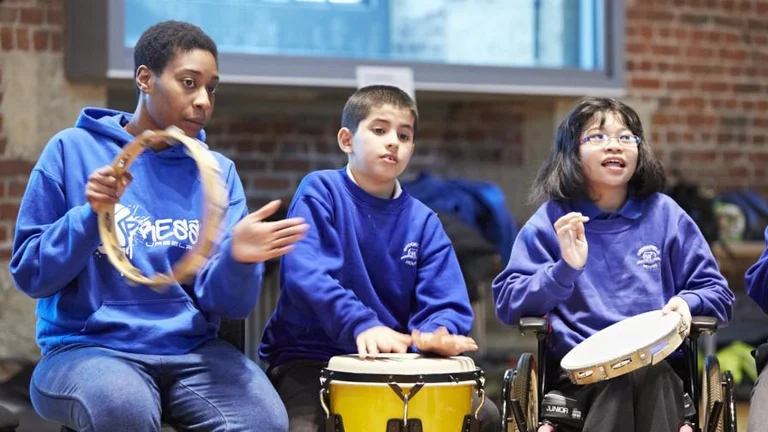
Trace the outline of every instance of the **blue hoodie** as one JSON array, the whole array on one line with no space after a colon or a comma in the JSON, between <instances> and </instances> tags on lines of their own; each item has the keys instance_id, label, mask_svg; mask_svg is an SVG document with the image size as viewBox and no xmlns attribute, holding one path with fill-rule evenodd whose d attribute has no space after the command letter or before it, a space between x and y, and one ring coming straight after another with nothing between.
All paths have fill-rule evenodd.
<instances>
[{"instance_id":1,"label":"blue hoodie","mask_svg":"<svg viewBox=\"0 0 768 432\"><path fill-rule=\"evenodd\" d=\"M231 257L229 236L233 227L247 212L243 189L233 163L222 155L214 153L229 193L229 208L226 214L224 234L218 249L189 285L173 284L165 294L128 283L112 265L101 247L96 214L85 199L85 188L89 175L98 168L111 164L123 146L135 138L122 128L131 118L130 114L98 108L85 108L74 126L55 135L45 147L30 176L17 221L10 267L11 274L18 288L37 301L37 340L43 354L59 346L77 343L93 344L123 351L148 354L183 354L216 336L221 317L245 318L257 302L263 268L262 264L242 264ZM130 168L134 178L114 211L121 244L133 265L147 275L170 271L173 265L197 240L202 203L202 194L196 162L179 145L157 153L145 150Z\"/></svg>"},{"instance_id":2,"label":"blue hoodie","mask_svg":"<svg viewBox=\"0 0 768 432\"><path fill-rule=\"evenodd\" d=\"M768 249L765 249L756 263L753 264L747 271L745 275L745 290L749 297L753 299L761 308L764 312L768 313ZM768 229L767 227L764 234L766 243L768 246Z\"/></svg>"},{"instance_id":3,"label":"blue hoodie","mask_svg":"<svg viewBox=\"0 0 768 432\"><path fill-rule=\"evenodd\" d=\"M309 360L328 361L332 356L357 352L356 339L359 334L375 326L385 326L407 335L414 329L431 332L444 325L451 334L468 334L474 319L467 291L454 250L436 214L405 191L394 199L382 199L369 194L358 186L343 170L315 171L304 178L293 199L288 216L301 216L311 225L307 237L295 245L295 250L283 257L280 270L281 292L277 307L266 327L260 349L261 357L274 366L293 360Z\"/></svg>"},{"instance_id":4,"label":"blue hoodie","mask_svg":"<svg viewBox=\"0 0 768 432\"><path fill-rule=\"evenodd\" d=\"M492 283L497 316L507 325L517 325L520 317L549 315L553 334L547 340L549 350L559 359L580 342L602 329L622 320L644 312L661 309L674 296L681 296L688 304L692 314L712 316L726 323L730 320L734 296L719 270L708 245L692 219L667 195L654 194L645 199L631 199L616 213L603 213L591 202L577 204L549 202L542 205L521 230L513 246L511 258L506 268ZM584 226L589 249L587 262L583 269L574 269L561 258L559 243L553 225L559 218L575 210L591 218Z\"/></svg>"}]
</instances>

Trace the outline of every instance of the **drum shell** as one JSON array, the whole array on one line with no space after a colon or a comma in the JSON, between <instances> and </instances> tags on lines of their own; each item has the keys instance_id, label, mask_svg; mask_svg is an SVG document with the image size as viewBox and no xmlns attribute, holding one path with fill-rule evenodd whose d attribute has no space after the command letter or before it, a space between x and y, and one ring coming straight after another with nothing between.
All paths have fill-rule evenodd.
<instances>
[{"instance_id":1,"label":"drum shell","mask_svg":"<svg viewBox=\"0 0 768 432\"><path fill-rule=\"evenodd\" d=\"M404 403L387 383L375 383L340 381L331 381L329 385L330 407L331 413L341 415L345 432L385 431L389 419L402 419ZM465 417L471 414L473 393L475 389L475 382L465 380L464 382L426 383L408 403L408 419L420 419L423 432L439 432L460 431ZM406 395L415 384L404 384L399 386Z\"/></svg>"}]
</instances>

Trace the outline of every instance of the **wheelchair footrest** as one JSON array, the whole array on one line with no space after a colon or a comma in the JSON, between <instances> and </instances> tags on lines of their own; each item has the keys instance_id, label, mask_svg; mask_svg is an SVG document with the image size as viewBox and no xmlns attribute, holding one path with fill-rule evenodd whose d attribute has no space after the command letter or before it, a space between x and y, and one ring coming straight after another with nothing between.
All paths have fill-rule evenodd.
<instances>
[{"instance_id":1,"label":"wheelchair footrest","mask_svg":"<svg viewBox=\"0 0 768 432\"><path fill-rule=\"evenodd\" d=\"M545 395L542 401L541 412L541 416L543 420L547 420L554 424L570 426L576 428L581 428L584 420L583 415L583 410L580 405L575 399L564 396L561 392L551 391Z\"/></svg>"},{"instance_id":2,"label":"wheelchair footrest","mask_svg":"<svg viewBox=\"0 0 768 432\"><path fill-rule=\"evenodd\" d=\"M695 419L697 411L695 406L689 394L684 392L683 399L683 414L684 412L683 419Z\"/></svg>"}]
</instances>

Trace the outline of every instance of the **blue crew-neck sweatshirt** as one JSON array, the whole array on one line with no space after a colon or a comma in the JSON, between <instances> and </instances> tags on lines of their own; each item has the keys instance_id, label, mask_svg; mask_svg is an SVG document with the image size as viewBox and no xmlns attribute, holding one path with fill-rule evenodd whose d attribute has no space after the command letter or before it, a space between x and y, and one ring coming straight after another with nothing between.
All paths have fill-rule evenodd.
<instances>
[{"instance_id":1,"label":"blue crew-neck sweatshirt","mask_svg":"<svg viewBox=\"0 0 768 432\"><path fill-rule=\"evenodd\" d=\"M452 334L466 334L470 331L473 315L466 288L454 250L436 214L405 191L394 199L382 199L365 192L342 170L315 171L303 179L290 205L289 216L303 217L311 226L306 238L296 244L295 250L283 257L280 270L281 292L277 307L266 327L259 355L273 366L293 360L311 360L326 361L337 355L357 352L356 337L365 330L381 324L408 335L415 328L429 333L444 325Z\"/></svg>"},{"instance_id":2,"label":"blue crew-neck sweatshirt","mask_svg":"<svg viewBox=\"0 0 768 432\"><path fill-rule=\"evenodd\" d=\"M591 202L545 202L521 230L513 246L511 258L506 268L494 281L492 286L497 316L507 325L517 325L520 317L549 315L553 334L547 339L548 349L558 358L591 335L619 321L647 311L660 309L675 295L686 300L693 315L713 316L726 323L730 320L734 296L720 272L707 243L692 219L668 196L656 193L644 199L629 199L618 212L604 214ZM554 223L563 215L576 210L589 217L585 230L588 247L588 258L584 269L575 269L562 260Z\"/></svg>"}]
</instances>

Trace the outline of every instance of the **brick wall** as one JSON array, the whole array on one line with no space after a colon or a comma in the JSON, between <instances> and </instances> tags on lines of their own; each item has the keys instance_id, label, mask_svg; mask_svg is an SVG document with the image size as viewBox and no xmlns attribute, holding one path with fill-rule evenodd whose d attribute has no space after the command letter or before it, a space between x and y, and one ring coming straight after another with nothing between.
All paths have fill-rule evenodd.
<instances>
[{"instance_id":1,"label":"brick wall","mask_svg":"<svg viewBox=\"0 0 768 432\"><path fill-rule=\"evenodd\" d=\"M768 0L634 0L627 3L627 60L629 96L654 104L651 117L652 141L668 169L677 168L687 177L719 189L745 186L756 187L768 193L768 77Z\"/></svg>"},{"instance_id":2,"label":"brick wall","mask_svg":"<svg viewBox=\"0 0 768 432\"><path fill-rule=\"evenodd\" d=\"M0 6L0 61L6 60L8 52L62 52L63 2L57 1L1 0ZM16 101L4 100L4 89L3 77L0 72L0 174L0 237L0 263L10 257L10 243L18 207L18 203L25 186L27 176L34 162L16 157L6 157L7 138L4 126L4 108L12 106Z\"/></svg>"},{"instance_id":3,"label":"brick wall","mask_svg":"<svg viewBox=\"0 0 768 432\"><path fill-rule=\"evenodd\" d=\"M0 0L0 329L0 358L10 357L29 358L38 355L34 339L34 301L14 289L7 270L12 238L19 202L27 183L28 175L43 146L56 131L73 124L79 109L85 105L104 105L106 101L106 89L100 86L67 83L64 76L62 45L64 13L64 0Z\"/></svg>"},{"instance_id":4,"label":"brick wall","mask_svg":"<svg viewBox=\"0 0 768 432\"><path fill-rule=\"evenodd\" d=\"M209 130L209 142L212 147L230 156L236 164L252 208L276 198L289 199L301 178L312 170L342 167L347 158L338 147L336 139L344 97L314 104L296 104L289 112L222 115L216 114ZM415 175L425 169L447 176L465 175L467 167L487 167L485 180L493 181L492 171L500 166L512 170L519 167L523 161L523 141L524 107L521 103L424 103L420 105L421 116L415 154L405 176ZM221 104L228 104L223 97Z\"/></svg>"}]
</instances>

